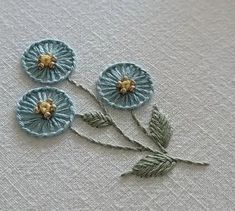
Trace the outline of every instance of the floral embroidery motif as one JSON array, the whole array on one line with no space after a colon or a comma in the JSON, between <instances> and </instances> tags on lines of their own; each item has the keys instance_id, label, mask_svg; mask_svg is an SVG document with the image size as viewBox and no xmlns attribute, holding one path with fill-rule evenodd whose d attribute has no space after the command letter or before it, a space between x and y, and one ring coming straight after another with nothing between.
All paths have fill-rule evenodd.
<instances>
[{"instance_id":1,"label":"floral embroidery motif","mask_svg":"<svg viewBox=\"0 0 235 211\"><path fill-rule=\"evenodd\" d=\"M99 94L104 101L108 104L114 107L122 109L132 109L138 107L150 99L151 95L153 92L152 81L148 73L143 70L137 66L133 64L129 63L120 63L112 66L107 69L103 72L101 74L97 83L97 89Z\"/></svg>"},{"instance_id":2,"label":"floral embroidery motif","mask_svg":"<svg viewBox=\"0 0 235 211\"><path fill-rule=\"evenodd\" d=\"M101 146L115 149L128 150L139 152L145 151L150 154L138 161L129 172L123 174L120 176L133 175L144 177L160 176L166 174L174 168L178 162L182 162L195 165L201 165L205 166L209 163L191 161L169 155L166 150L172 136L172 129L167 117L154 105L148 129L142 126L136 117L132 109L139 107L149 100L153 91L152 81L149 74L134 64L128 63L121 63L113 65L101 73L97 83L97 87L98 93L103 101L116 108L125 109L131 109L131 114L133 119L137 125L158 147L159 151L150 148L126 136L108 113L102 102L93 94L88 90L68 77L75 66L74 55L73 51L66 45L62 42L53 40L44 40L31 45L25 52L22 58L22 64L27 73L35 80L44 83L54 83L67 78L69 82L87 93L96 100L104 112L99 112L80 114L75 114L73 104L68 95L62 91L55 88L46 87L34 89L25 94L19 102L17 106L17 116L19 123L24 130L33 135L40 137L47 137L57 135L69 128L76 134L90 142ZM92 127L100 128L112 126L135 147L120 146L104 143L81 134L71 126L75 115Z\"/></svg>"},{"instance_id":3,"label":"floral embroidery motif","mask_svg":"<svg viewBox=\"0 0 235 211\"><path fill-rule=\"evenodd\" d=\"M22 65L24 69L31 78L42 83L46 83L50 84L53 83L58 82L67 78L72 71L74 70L75 66L75 55L72 49L71 49L64 43L60 41L55 40L51 40L44 40L35 43L30 46L24 53L22 57Z\"/></svg>"},{"instance_id":4,"label":"floral embroidery motif","mask_svg":"<svg viewBox=\"0 0 235 211\"><path fill-rule=\"evenodd\" d=\"M44 88L40 88L34 89L25 94L19 102L17 106L17 117L22 128L27 131L27 132L36 136L43 137L53 136L62 133L65 129L69 127L73 120L75 115L74 108L73 104L68 95L61 91L55 88L46 87Z\"/></svg>"}]
</instances>

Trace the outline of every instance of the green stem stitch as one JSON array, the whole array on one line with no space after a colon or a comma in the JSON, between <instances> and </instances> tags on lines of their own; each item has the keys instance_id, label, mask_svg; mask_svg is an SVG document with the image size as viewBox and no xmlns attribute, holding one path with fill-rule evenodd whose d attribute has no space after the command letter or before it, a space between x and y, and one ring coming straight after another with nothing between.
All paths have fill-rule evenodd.
<instances>
[{"instance_id":1,"label":"green stem stitch","mask_svg":"<svg viewBox=\"0 0 235 211\"><path fill-rule=\"evenodd\" d=\"M74 133L82 138L83 138L92 143L103 146L109 148L117 149L122 150L137 151L139 152L146 151L142 148L135 148L123 146L119 146L108 144L103 143L99 141L97 141L91 138L87 137L86 136L81 134L75 129L71 127L70 128Z\"/></svg>"},{"instance_id":2,"label":"green stem stitch","mask_svg":"<svg viewBox=\"0 0 235 211\"><path fill-rule=\"evenodd\" d=\"M113 120L113 124L114 126L117 130L118 131L124 136L122 137L124 137L132 143L138 145L138 146L146 151L152 152L156 152L156 151L150 148L143 145L136 141L132 139L131 139L123 133L121 129L117 126L115 122Z\"/></svg>"},{"instance_id":3,"label":"green stem stitch","mask_svg":"<svg viewBox=\"0 0 235 211\"><path fill-rule=\"evenodd\" d=\"M82 89L90 95L99 105L102 109L105 114L109 115L113 125L119 133L131 143L136 145L143 149L143 150L151 152L157 152L157 151L143 145L136 141L131 139L123 133L123 132L117 125L113 120L111 116L108 113L106 109L102 103L98 100L96 96L87 89L73 80L69 78L68 79L69 83L70 82L77 87ZM77 116L82 117L82 115L78 114L76 114Z\"/></svg>"},{"instance_id":4,"label":"green stem stitch","mask_svg":"<svg viewBox=\"0 0 235 211\"><path fill-rule=\"evenodd\" d=\"M137 125L144 133L145 134L148 136L148 132L145 127L142 126L136 117L133 110L131 110L131 114L133 119L136 123Z\"/></svg>"},{"instance_id":5,"label":"green stem stitch","mask_svg":"<svg viewBox=\"0 0 235 211\"><path fill-rule=\"evenodd\" d=\"M203 166L207 166L210 164L206 162L192 161L180 158L172 157L172 156L170 157L176 160L176 161L183 162L189 164Z\"/></svg>"},{"instance_id":6,"label":"green stem stitch","mask_svg":"<svg viewBox=\"0 0 235 211\"><path fill-rule=\"evenodd\" d=\"M113 125L116 130L125 138L131 143L136 145L139 147L133 148L134 147L119 146L108 144L103 143L95 140L79 133L76 129L70 127L73 132L77 135L83 138L92 143L106 147L115 149L135 151L142 152L144 151L153 153L153 155L149 155L139 161L132 169L133 170L123 174L121 176L131 175L135 175L143 177L147 177L161 175L165 174L173 168L177 162L183 162L188 164L206 166L210 164L203 162L196 162L180 158L175 157L168 155L164 147L159 143L155 141L161 151L155 150L143 145L140 143L126 136L113 120L100 100L92 93L87 89L81 85L76 83L73 79L68 78L68 81L77 87L82 89L92 97L99 105L107 117L104 117L102 114L96 113L96 117L98 116L103 118L102 120L106 119L106 123L108 118L111 125ZM166 137L162 135L169 135L168 132L170 132L170 136L166 138L168 138L171 136L172 132L168 122L164 115L159 112L155 105L153 112L154 112L152 118L155 118L151 129L155 131L155 138L148 132L146 128L142 126L131 109L131 114L133 119L137 125L144 133L146 135L152 139L157 138ZM77 117L84 118L84 115L80 114L76 114ZM89 123L93 123L94 119L91 119ZM95 126L99 127L101 124ZM88 114L91 115L95 114Z\"/></svg>"},{"instance_id":7,"label":"green stem stitch","mask_svg":"<svg viewBox=\"0 0 235 211\"><path fill-rule=\"evenodd\" d=\"M134 175L147 178L150 177L162 176L162 175L166 174L174 168L178 161L183 162L190 164L196 165L200 165L204 166L209 165L208 163L200 162L194 162L187 160L186 160L179 158L175 158L165 154L161 153L156 153L152 155L148 155L140 160L133 166L132 170L122 174L122 178L123 176Z\"/></svg>"},{"instance_id":8,"label":"green stem stitch","mask_svg":"<svg viewBox=\"0 0 235 211\"><path fill-rule=\"evenodd\" d=\"M70 78L68 78L68 81L77 87L80 88L90 95L98 104L100 106L104 113L107 113L107 111L103 104L99 101L95 95L93 94L87 89L80 84L79 84Z\"/></svg>"},{"instance_id":9,"label":"green stem stitch","mask_svg":"<svg viewBox=\"0 0 235 211\"><path fill-rule=\"evenodd\" d=\"M173 160L186 163L191 164L193 164L205 166L209 165L209 163L203 162L197 162L197 161L195 162L188 160L176 157L171 156L167 154L165 154L159 153L158 156L168 158L169 160L169 158ZM150 158L154 158L156 156L149 155L146 157Z\"/></svg>"},{"instance_id":10,"label":"green stem stitch","mask_svg":"<svg viewBox=\"0 0 235 211\"><path fill-rule=\"evenodd\" d=\"M190 164L196 165L200 165L205 166L209 165L209 163L201 162L196 162L184 159L171 156L167 155L155 150L155 151L148 148L139 147L135 148L129 147L115 146L117 145L106 144L95 140L91 138L89 138L81 134L75 129L71 127L69 128L77 135L78 135L83 138L92 143L103 146L109 148L124 150L137 151L142 152L147 151L151 151L149 152L160 154L165 157L166 156L171 158L177 161L178 161ZM151 157L151 155L148 155L148 157Z\"/></svg>"},{"instance_id":11,"label":"green stem stitch","mask_svg":"<svg viewBox=\"0 0 235 211\"><path fill-rule=\"evenodd\" d=\"M139 128L143 131L143 133L152 139L152 136L149 135L149 133L146 128L141 125L139 121L136 117L133 110L131 110L131 114L133 119L136 123ZM167 152L161 144L157 143L157 144L159 148L163 153L167 153Z\"/></svg>"}]
</instances>

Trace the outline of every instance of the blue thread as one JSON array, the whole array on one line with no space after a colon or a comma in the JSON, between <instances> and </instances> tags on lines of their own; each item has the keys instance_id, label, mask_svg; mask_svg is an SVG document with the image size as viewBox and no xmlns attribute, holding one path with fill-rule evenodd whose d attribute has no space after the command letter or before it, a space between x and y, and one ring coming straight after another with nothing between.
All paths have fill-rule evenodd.
<instances>
[{"instance_id":1,"label":"blue thread","mask_svg":"<svg viewBox=\"0 0 235 211\"><path fill-rule=\"evenodd\" d=\"M17 105L17 110L16 112L19 123L22 128L29 133L35 136L42 137L48 137L60 134L61 133L70 126L73 120L75 115L73 103L68 95L62 91L55 88L47 87L40 88L34 89L25 94L21 99ZM50 119L43 118L41 114L35 112L35 107L36 109L38 101L45 101L50 98L56 106L56 109Z\"/></svg>"},{"instance_id":2,"label":"blue thread","mask_svg":"<svg viewBox=\"0 0 235 211\"><path fill-rule=\"evenodd\" d=\"M60 41L47 39L48 40L43 40L35 43L30 46L24 53L22 57L22 67L31 78L42 83L52 84L60 81L66 79L75 68L75 55L72 49L70 48L64 43ZM39 68L39 59L40 55L44 55L47 54L54 56L55 60L53 68L46 67L44 68Z\"/></svg>"},{"instance_id":3,"label":"blue thread","mask_svg":"<svg viewBox=\"0 0 235 211\"><path fill-rule=\"evenodd\" d=\"M148 73L137 66L133 64L129 63L120 63L112 66L102 72L97 83L97 88L98 92L102 99L104 101L108 104L116 108L125 109L132 109L140 106L144 103L149 100L153 91L152 81ZM133 91L129 91L125 93L121 93L117 86L118 86L118 81L122 81L125 76L128 79L133 80L135 84L133 85L135 86Z\"/></svg>"}]
</instances>

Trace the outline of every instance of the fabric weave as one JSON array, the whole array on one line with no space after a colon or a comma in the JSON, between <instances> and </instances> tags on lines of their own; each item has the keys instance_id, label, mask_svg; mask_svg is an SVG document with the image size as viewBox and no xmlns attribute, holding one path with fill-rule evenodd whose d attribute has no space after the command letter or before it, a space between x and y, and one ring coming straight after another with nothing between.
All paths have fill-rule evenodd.
<instances>
[{"instance_id":1,"label":"fabric weave","mask_svg":"<svg viewBox=\"0 0 235 211\"><path fill-rule=\"evenodd\" d=\"M235 84L234 80L235 2L227 0L181 0L169 1L150 0L106 1L54 0L50 1L0 0L1 31L0 36L1 49L0 54L0 87L1 91L0 134L0 210L108 210L138 211L173 210L185 211L190 210L233 210L235 206L234 201L234 152ZM168 148L169 153L186 159L207 161L211 165L206 168L180 164L164 177L144 179L132 176L123 178L119 177L147 154L102 148L74 135L70 130L47 141L42 141L25 133L18 125L16 118L16 104L23 95L31 89L42 85L33 81L21 69L20 59L25 49L35 41L49 38L65 41L76 53L77 66L71 77L76 81L95 93L95 84L101 71L115 63L130 62L138 65L148 71L152 78L156 92L149 102L135 111L138 118L145 127L150 118L153 103L157 104L171 120L173 131L173 136ZM107 108L116 124L129 136L152 148L156 147L154 143L138 130L128 111ZM96 129L76 119L73 125L82 133L102 142L131 147L125 139L112 128ZM54 85L64 91L72 98L76 112L81 113L99 111L98 105L84 92L65 81Z\"/></svg>"}]
</instances>

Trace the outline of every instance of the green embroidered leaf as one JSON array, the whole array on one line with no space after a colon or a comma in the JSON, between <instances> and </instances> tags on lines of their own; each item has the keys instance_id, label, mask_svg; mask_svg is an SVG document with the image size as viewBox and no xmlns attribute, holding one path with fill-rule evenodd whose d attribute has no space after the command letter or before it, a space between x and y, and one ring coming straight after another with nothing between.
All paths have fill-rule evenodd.
<instances>
[{"instance_id":1,"label":"green embroidered leaf","mask_svg":"<svg viewBox=\"0 0 235 211\"><path fill-rule=\"evenodd\" d=\"M149 155L137 162L130 172L123 174L122 176L129 174L130 174L142 177L154 177L163 175L167 173L176 165L177 161L170 157L164 154L160 153L157 153L153 155Z\"/></svg>"},{"instance_id":2,"label":"green embroidered leaf","mask_svg":"<svg viewBox=\"0 0 235 211\"><path fill-rule=\"evenodd\" d=\"M170 124L167 119L165 115L159 112L158 108L155 106L153 107L152 116L149 125L150 134L149 134L155 143L159 145L159 144L165 148L168 146L170 139L172 135L172 129Z\"/></svg>"},{"instance_id":3,"label":"green embroidered leaf","mask_svg":"<svg viewBox=\"0 0 235 211\"><path fill-rule=\"evenodd\" d=\"M106 127L107 126L112 125L112 121L109 115L101 113L102 112L97 112L93 113L87 113L81 116L84 121L87 122L90 126L98 128Z\"/></svg>"}]
</instances>

